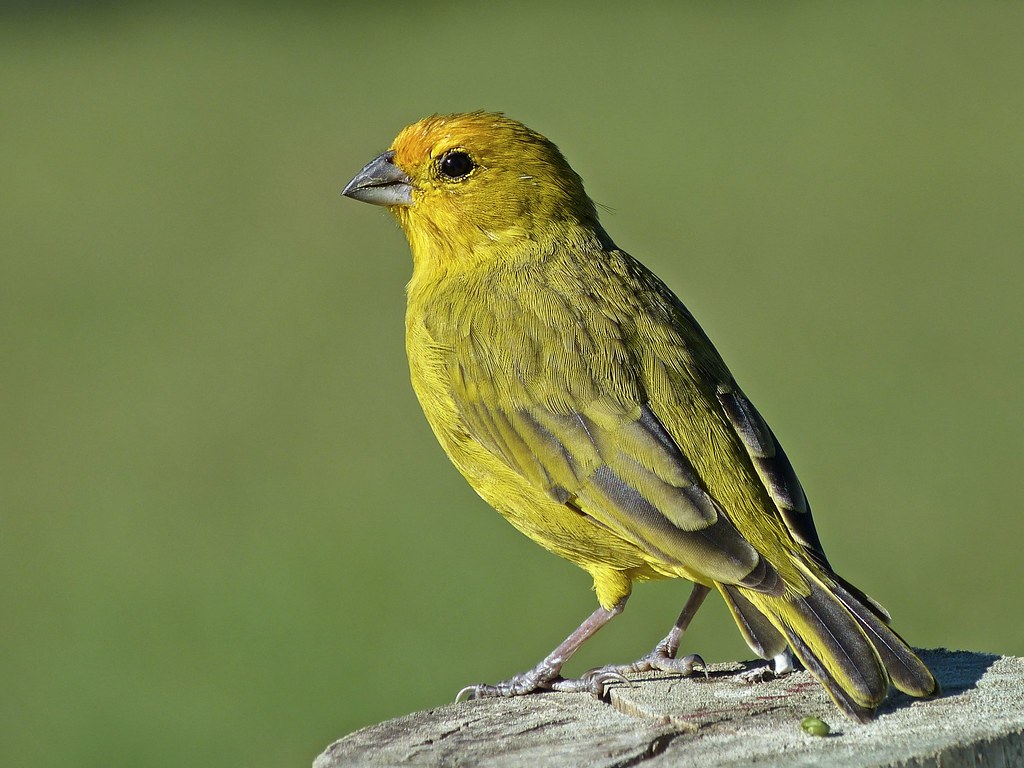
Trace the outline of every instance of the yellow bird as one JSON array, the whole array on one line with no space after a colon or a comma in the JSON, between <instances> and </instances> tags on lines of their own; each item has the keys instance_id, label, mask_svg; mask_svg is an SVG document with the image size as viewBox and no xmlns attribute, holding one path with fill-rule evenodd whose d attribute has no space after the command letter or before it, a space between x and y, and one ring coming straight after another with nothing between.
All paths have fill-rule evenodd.
<instances>
[{"instance_id":1,"label":"yellow bird","mask_svg":"<svg viewBox=\"0 0 1024 768\"><path fill-rule=\"evenodd\" d=\"M891 684L914 697L932 696L938 689L931 672L891 628L886 610L835 573L824 554L803 489L772 431L738 386L714 346L682 302L650 270L613 244L579 178L550 140L499 113L473 113L428 117L402 130L389 150L367 164L343 190L348 197L390 208L408 239L414 262L405 324L412 385L440 445L475 490L522 533L591 574L600 607L536 667L501 683L465 688L473 696L512 696L542 689L600 691L624 671L657 668L689 673L696 657L675 659L682 633L711 587L723 596L750 648L761 658L783 658L788 646L849 717L865 721L884 700ZM584 641L623 609L635 581L681 577L696 583L690 599L669 635L636 664L603 668L576 681L560 677L562 666Z\"/></svg>"}]
</instances>

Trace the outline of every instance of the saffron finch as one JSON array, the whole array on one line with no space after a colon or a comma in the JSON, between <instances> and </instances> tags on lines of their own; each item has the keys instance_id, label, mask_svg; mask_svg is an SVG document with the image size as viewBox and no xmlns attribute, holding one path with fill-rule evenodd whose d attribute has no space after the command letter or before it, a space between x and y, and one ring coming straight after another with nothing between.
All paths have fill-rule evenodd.
<instances>
[{"instance_id":1,"label":"saffron finch","mask_svg":"<svg viewBox=\"0 0 1024 768\"><path fill-rule=\"evenodd\" d=\"M600 691L625 671L658 668L690 673L697 658L675 659L681 635L706 594L714 588L724 599L749 647L761 658L782 660L790 648L846 715L866 721L888 695L890 684L916 698L938 691L932 673L890 626L885 609L834 572L822 548L803 489L774 434L740 389L713 344L681 301L646 267L613 244L579 178L550 140L501 114L476 112L426 118L403 129L388 150L365 166L343 190L348 197L386 207L395 215L409 242L413 261L406 320L407 348L413 387L440 445L478 494L534 542L584 568L592 577L600 607L536 667L499 684L469 686L470 696L511 696L544 689ZM562 666L582 643L623 609L635 581L682 577L695 583L690 599L669 635L636 664L605 668L575 681L561 677Z\"/></svg>"}]
</instances>

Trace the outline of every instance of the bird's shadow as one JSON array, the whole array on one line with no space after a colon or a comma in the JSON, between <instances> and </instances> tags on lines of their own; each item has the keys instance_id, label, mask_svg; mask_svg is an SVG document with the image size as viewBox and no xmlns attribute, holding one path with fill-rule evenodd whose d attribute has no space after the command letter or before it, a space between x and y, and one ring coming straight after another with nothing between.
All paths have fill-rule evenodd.
<instances>
[{"instance_id":1,"label":"bird's shadow","mask_svg":"<svg viewBox=\"0 0 1024 768\"><path fill-rule=\"evenodd\" d=\"M954 696L976 687L978 683L987 671L1001 656L995 654L966 651L953 651L945 649L915 649L916 653L932 672L940 686L937 698ZM879 714L896 710L911 705L916 699L897 690L879 710Z\"/></svg>"},{"instance_id":2,"label":"bird's shadow","mask_svg":"<svg viewBox=\"0 0 1024 768\"><path fill-rule=\"evenodd\" d=\"M939 686L939 690L935 698L955 696L976 687L978 683L988 670L1001 656L995 654L966 651L953 651L946 649L914 649L918 656L931 670ZM919 700L896 689L877 711L878 714L892 712L909 706ZM760 669L770 670L770 666L763 659L741 663L747 672L751 672ZM710 678L732 676L736 676L734 671L711 672ZM797 670L802 670L803 666L795 659Z\"/></svg>"},{"instance_id":3,"label":"bird's shadow","mask_svg":"<svg viewBox=\"0 0 1024 768\"><path fill-rule=\"evenodd\" d=\"M1001 656L995 654L965 651L952 651L945 649L914 649L918 656L930 668L940 688L935 698L955 696L975 687L988 670ZM773 680L770 662L759 659L725 665L721 668L695 672L685 678L692 683L712 684L725 680L737 680L737 674L755 672L762 669L767 672L765 682ZM919 699L895 690L875 714L889 713L910 706ZM673 677L672 673L654 671L640 674L630 679L632 684L664 680L666 676ZM609 691L617 686L613 683L602 698L607 701ZM761 682L755 677L747 682L756 686ZM805 669L798 661L794 660L797 671Z\"/></svg>"}]
</instances>

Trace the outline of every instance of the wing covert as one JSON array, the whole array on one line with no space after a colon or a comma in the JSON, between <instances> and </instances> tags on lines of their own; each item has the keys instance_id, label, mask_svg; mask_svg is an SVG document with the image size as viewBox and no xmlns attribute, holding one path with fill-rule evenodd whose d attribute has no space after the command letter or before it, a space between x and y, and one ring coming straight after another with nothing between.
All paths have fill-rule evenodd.
<instances>
[{"instance_id":1,"label":"wing covert","mask_svg":"<svg viewBox=\"0 0 1024 768\"><path fill-rule=\"evenodd\" d=\"M512 469L558 502L573 506L662 563L678 565L719 581L769 592L782 589L780 576L739 533L715 499L705 489L692 465L648 404L623 403L605 394L584 405L557 411L536 399L531 405L503 406L498 393L486 391L492 386L477 379L467 380L467 370L461 366L456 388L458 404L471 435Z\"/></svg>"}]
</instances>

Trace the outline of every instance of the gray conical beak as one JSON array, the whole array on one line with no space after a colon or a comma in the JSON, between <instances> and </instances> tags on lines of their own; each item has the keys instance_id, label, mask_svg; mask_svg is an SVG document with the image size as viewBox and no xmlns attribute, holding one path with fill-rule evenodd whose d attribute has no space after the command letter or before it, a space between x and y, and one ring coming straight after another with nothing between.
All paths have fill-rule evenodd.
<instances>
[{"instance_id":1,"label":"gray conical beak","mask_svg":"<svg viewBox=\"0 0 1024 768\"><path fill-rule=\"evenodd\" d=\"M381 206L412 206L412 188L411 179L394 162L394 151L387 151L370 162L346 185L341 194L354 199Z\"/></svg>"}]
</instances>

